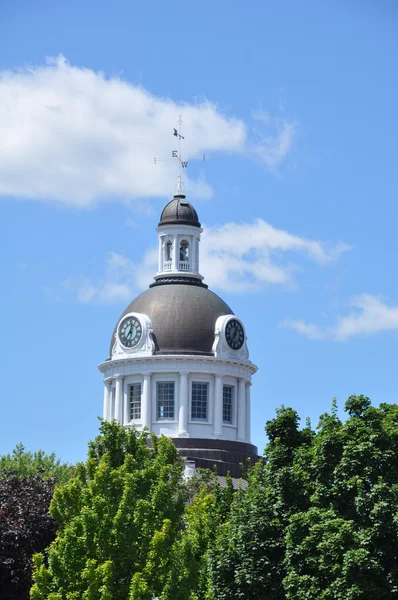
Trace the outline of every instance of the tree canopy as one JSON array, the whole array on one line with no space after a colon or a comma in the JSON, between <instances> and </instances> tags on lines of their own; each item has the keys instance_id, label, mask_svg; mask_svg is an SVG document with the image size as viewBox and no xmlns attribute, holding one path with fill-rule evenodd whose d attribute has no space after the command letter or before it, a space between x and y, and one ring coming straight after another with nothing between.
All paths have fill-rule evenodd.
<instances>
[{"instance_id":1,"label":"tree canopy","mask_svg":"<svg viewBox=\"0 0 398 600\"><path fill-rule=\"evenodd\" d=\"M257 464L249 476L248 488L236 496L228 521L221 527L210 560L212 594L218 600L244 599L249 600L323 600L342 599L385 600L398 597L398 406L383 404L378 408L372 407L369 399L363 396L351 396L346 403L347 419L344 423L338 418L335 405L331 413L322 415L316 433L308 425L300 431L298 414L290 408L279 408L276 418L266 424L266 430L269 440L262 463Z\"/></svg>"},{"instance_id":2,"label":"tree canopy","mask_svg":"<svg viewBox=\"0 0 398 600\"><path fill-rule=\"evenodd\" d=\"M34 452L27 451L22 443L18 443L12 453L0 456L0 480L9 477L25 478L31 476L38 476L45 480L49 479L53 479L59 483L63 483L69 480L73 472L73 467L57 459L54 453L48 454L41 450Z\"/></svg>"},{"instance_id":3,"label":"tree canopy","mask_svg":"<svg viewBox=\"0 0 398 600\"><path fill-rule=\"evenodd\" d=\"M26 545L26 565L29 561L29 553L37 549L26 533L33 526L38 536L39 552L35 556L31 600L166 600L392 600L398 597L398 405L382 404L376 409L365 396L351 396L346 403L347 418L343 422L338 416L335 402L330 413L323 414L315 431L308 422L301 429L299 415L291 408L281 407L274 418L265 425L268 441L263 458L248 472L248 487L234 493L231 478L227 479L227 488L222 490L213 474L203 475L187 484L183 479L183 464L171 440L119 426L115 423L103 423L98 437L90 443L87 462L78 465L71 479L55 489L50 511L57 528L56 539L45 511L38 517L29 513L32 502L21 491L20 508L13 501L1 500L7 512L0 512L0 535L14 520L18 538L18 519L22 517L21 543ZM37 477L2 479L8 486L5 493L11 498L29 481L39 481ZM46 533L51 533L50 545L43 551ZM13 537L11 533L4 535L3 549ZM51 492L48 488L48 494L36 509L48 503ZM51 486L53 481L40 479L41 484ZM10 596L5 600L17 600L25 596ZM6 564L0 552L1 568Z\"/></svg>"},{"instance_id":4,"label":"tree canopy","mask_svg":"<svg viewBox=\"0 0 398 600\"><path fill-rule=\"evenodd\" d=\"M34 556L34 585L30 593L33 600L121 600L152 599L154 593L159 596L170 572L172 547L182 528L182 520L185 504L185 494L182 476L182 463L171 440L119 426L115 423L102 423L100 435L89 445L89 457L85 464L77 464L75 476L64 486L56 489L50 511L58 524L58 535L46 553Z\"/></svg>"}]
</instances>

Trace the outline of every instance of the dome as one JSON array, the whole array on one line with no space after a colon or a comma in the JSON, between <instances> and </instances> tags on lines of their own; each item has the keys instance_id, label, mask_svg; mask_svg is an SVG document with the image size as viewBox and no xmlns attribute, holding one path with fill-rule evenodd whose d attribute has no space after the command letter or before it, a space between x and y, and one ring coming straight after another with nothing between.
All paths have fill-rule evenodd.
<instances>
[{"instance_id":1,"label":"dome","mask_svg":"<svg viewBox=\"0 0 398 600\"><path fill-rule=\"evenodd\" d=\"M194 208L190 203L186 201L186 196L182 194L177 194L165 207L162 212L161 217L159 222L159 226L164 225L178 224L189 225L196 227L201 227L196 210Z\"/></svg>"},{"instance_id":2,"label":"dome","mask_svg":"<svg viewBox=\"0 0 398 600\"><path fill-rule=\"evenodd\" d=\"M154 354L180 354L211 355L214 338L215 323L218 317L233 313L230 307L218 296L205 287L181 283L157 285L148 289L131 302L119 319L131 312L143 313L151 319L156 350ZM116 331L116 325L111 342L111 355Z\"/></svg>"}]
</instances>

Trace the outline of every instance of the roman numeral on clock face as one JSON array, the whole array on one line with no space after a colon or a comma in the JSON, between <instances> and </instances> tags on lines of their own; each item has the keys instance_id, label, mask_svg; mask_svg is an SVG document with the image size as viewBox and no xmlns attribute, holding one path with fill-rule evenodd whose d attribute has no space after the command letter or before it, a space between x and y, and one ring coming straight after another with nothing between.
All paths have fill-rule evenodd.
<instances>
[{"instance_id":1,"label":"roman numeral on clock face","mask_svg":"<svg viewBox=\"0 0 398 600\"><path fill-rule=\"evenodd\" d=\"M122 345L128 348L131 348L138 344L141 338L142 334L142 327L140 322L137 318L133 317L126 317L119 326L119 338Z\"/></svg>"},{"instance_id":2,"label":"roman numeral on clock face","mask_svg":"<svg viewBox=\"0 0 398 600\"><path fill-rule=\"evenodd\" d=\"M243 345L244 341L244 333L243 328L240 322L236 319L232 319L226 324L225 333L225 337L228 344L232 349L236 350L240 349Z\"/></svg>"}]
</instances>

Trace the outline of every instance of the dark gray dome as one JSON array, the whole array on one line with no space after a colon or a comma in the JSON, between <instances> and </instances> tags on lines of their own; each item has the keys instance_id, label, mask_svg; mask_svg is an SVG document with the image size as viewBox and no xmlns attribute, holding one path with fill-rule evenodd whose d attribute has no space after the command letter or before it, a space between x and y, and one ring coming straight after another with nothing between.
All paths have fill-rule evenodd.
<instances>
[{"instance_id":1,"label":"dark gray dome","mask_svg":"<svg viewBox=\"0 0 398 600\"><path fill-rule=\"evenodd\" d=\"M199 221L197 212L191 204L186 201L185 195L181 194L177 194L165 207L162 212L161 217L159 222L159 226L164 225L177 224L192 225L190 226L200 227L201 225Z\"/></svg>"},{"instance_id":2,"label":"dark gray dome","mask_svg":"<svg viewBox=\"0 0 398 600\"><path fill-rule=\"evenodd\" d=\"M233 314L231 308L219 297L205 287L179 283L177 284L157 285L147 290L130 303L123 313L120 318L131 312L136 312L145 314L151 319L156 349L155 354L184 354L207 355L212 354L212 347L214 340L214 331L217 318L222 315ZM116 326L111 341L111 355L116 331Z\"/></svg>"}]
</instances>

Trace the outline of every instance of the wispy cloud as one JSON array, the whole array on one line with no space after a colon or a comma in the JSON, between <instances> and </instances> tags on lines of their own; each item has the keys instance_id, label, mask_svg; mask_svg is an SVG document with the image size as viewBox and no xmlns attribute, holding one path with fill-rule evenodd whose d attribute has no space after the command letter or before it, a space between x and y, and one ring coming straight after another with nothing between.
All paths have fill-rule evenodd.
<instances>
[{"instance_id":1,"label":"wispy cloud","mask_svg":"<svg viewBox=\"0 0 398 600\"><path fill-rule=\"evenodd\" d=\"M128 201L145 197L167 195L174 187L175 167L172 161L154 163L154 157L167 158L171 156L172 138L170 134L178 114L183 114L185 138L184 149L188 159L204 152L243 153L247 156L257 156L266 167L273 170L285 159L291 150L295 133L295 124L256 115L258 125L253 139L251 126L240 119L224 115L215 104L207 101L199 103L177 103L170 99L153 96L143 88L89 69L72 66L61 56L42 66L0 72L0 195L54 201L78 207L89 206L100 200ZM210 196L212 192L208 184L201 178L187 180L187 190L190 195Z\"/></svg>"},{"instance_id":2,"label":"wispy cloud","mask_svg":"<svg viewBox=\"0 0 398 600\"><path fill-rule=\"evenodd\" d=\"M200 270L209 286L214 289L239 293L255 292L267 285L294 285L294 272L297 267L292 257L296 254L302 254L322 267L338 259L342 253L350 249L349 245L341 243L333 245L300 237L274 227L265 221L259 219L252 223L229 223L217 228L205 228L200 251ZM147 252L142 262L137 264L117 253L111 253L108 259L105 277L100 281L93 282L86 278L75 278L64 283L67 289L74 291L81 302L102 302L123 301L132 297L138 290L147 287L157 269L157 251L154 247Z\"/></svg>"},{"instance_id":3,"label":"wispy cloud","mask_svg":"<svg viewBox=\"0 0 398 600\"><path fill-rule=\"evenodd\" d=\"M284 326L294 329L299 333L313 340L324 340L345 341L355 336L376 334L385 331L389 331L398 330L398 306L389 305L377 296L367 294L363 294L351 300L351 306L355 308L346 315L338 318L335 325L328 327L324 327L298 320L294 320L286 319L283 323Z\"/></svg>"},{"instance_id":4,"label":"wispy cloud","mask_svg":"<svg viewBox=\"0 0 398 600\"><path fill-rule=\"evenodd\" d=\"M253 128L255 136L256 142L253 146L252 150L262 163L266 165L271 171L275 171L291 151L297 132L297 122L290 122L286 119L272 118L266 113L262 111L257 111L253 116L257 121L257 125ZM270 128L273 132L272 136L270 133Z\"/></svg>"},{"instance_id":5,"label":"wispy cloud","mask_svg":"<svg viewBox=\"0 0 398 600\"><path fill-rule=\"evenodd\" d=\"M78 301L84 304L91 303L102 303L125 302L129 301L136 290L135 278L136 274L136 269L134 263L128 258L115 252L111 252L107 258L104 277L97 280L94 280L86 276L70 277L62 283L64 289L76 295Z\"/></svg>"},{"instance_id":6,"label":"wispy cloud","mask_svg":"<svg viewBox=\"0 0 398 600\"><path fill-rule=\"evenodd\" d=\"M297 253L301 254L323 266L338 259L342 253L352 248L347 244L340 243L333 245L300 237L274 227L260 218L253 223L229 223L217 228L210 228L204 230L201 254L202 271L211 286L219 289L238 292L255 291L266 285L274 284L293 285L293 274L297 267L297 263L292 262L290 257Z\"/></svg>"}]
</instances>

